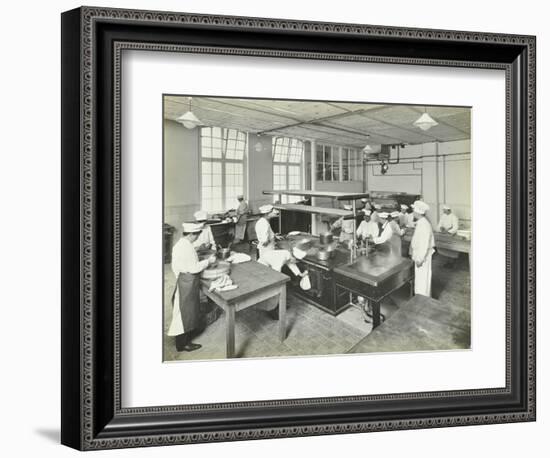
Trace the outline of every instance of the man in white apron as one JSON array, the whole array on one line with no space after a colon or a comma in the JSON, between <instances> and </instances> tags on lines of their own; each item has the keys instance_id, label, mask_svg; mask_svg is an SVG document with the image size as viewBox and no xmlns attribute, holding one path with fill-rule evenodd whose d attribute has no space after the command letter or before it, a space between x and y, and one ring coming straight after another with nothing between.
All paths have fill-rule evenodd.
<instances>
[{"instance_id":1,"label":"man in white apron","mask_svg":"<svg viewBox=\"0 0 550 458\"><path fill-rule=\"evenodd\" d=\"M381 234L373 239L375 245L380 245L385 247L385 251L387 251L396 256L401 256L401 242L400 237L396 236L390 223L391 219L390 215L386 212L379 213L379 219L382 223L382 230Z\"/></svg>"},{"instance_id":2,"label":"man in white apron","mask_svg":"<svg viewBox=\"0 0 550 458\"><path fill-rule=\"evenodd\" d=\"M200 344L192 343L192 339L200 329L201 325L200 306L200 273L209 265L215 262L215 255L199 262L198 256L193 246L204 227L203 223L183 223L183 235L174 246L172 252L172 270L176 279L176 286L172 298L173 307L171 323L167 335L176 337L176 351L192 351L202 348Z\"/></svg>"},{"instance_id":3,"label":"man in white apron","mask_svg":"<svg viewBox=\"0 0 550 458\"><path fill-rule=\"evenodd\" d=\"M431 296L431 289L432 269L431 267L435 244L432 226L426 217L426 213L430 208L424 201L415 201L413 205L413 210L416 221L416 227L411 242L410 249L411 257L415 264L415 294L419 294L427 296Z\"/></svg>"},{"instance_id":4,"label":"man in white apron","mask_svg":"<svg viewBox=\"0 0 550 458\"><path fill-rule=\"evenodd\" d=\"M239 203L238 207L236 211L237 220L235 228L235 232L234 243L238 243L244 240L246 231L247 223L247 218L249 213L249 209L248 202L245 201L243 195L238 195L237 199Z\"/></svg>"},{"instance_id":5,"label":"man in white apron","mask_svg":"<svg viewBox=\"0 0 550 458\"><path fill-rule=\"evenodd\" d=\"M194 212L194 216L196 223L204 225L204 227L197 239L193 243L193 247L197 250L205 250L209 249L216 250L216 243L210 226L206 225L206 223L208 216L206 211L200 211Z\"/></svg>"}]
</instances>

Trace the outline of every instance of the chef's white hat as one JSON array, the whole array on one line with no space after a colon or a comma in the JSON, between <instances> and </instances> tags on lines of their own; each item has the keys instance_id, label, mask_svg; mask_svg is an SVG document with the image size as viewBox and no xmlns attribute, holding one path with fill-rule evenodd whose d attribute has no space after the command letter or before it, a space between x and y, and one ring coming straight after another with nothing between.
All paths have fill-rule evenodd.
<instances>
[{"instance_id":1,"label":"chef's white hat","mask_svg":"<svg viewBox=\"0 0 550 458\"><path fill-rule=\"evenodd\" d=\"M238 199L243 199L244 198L243 194L240 194L235 197Z\"/></svg>"},{"instance_id":2,"label":"chef's white hat","mask_svg":"<svg viewBox=\"0 0 550 458\"><path fill-rule=\"evenodd\" d=\"M353 206L352 208L352 205L346 204L342 206L344 207L343 208L346 210L352 210Z\"/></svg>"},{"instance_id":3,"label":"chef's white hat","mask_svg":"<svg viewBox=\"0 0 550 458\"><path fill-rule=\"evenodd\" d=\"M378 214L380 218L384 219L388 218L389 214L386 212L382 212Z\"/></svg>"},{"instance_id":4,"label":"chef's white hat","mask_svg":"<svg viewBox=\"0 0 550 458\"><path fill-rule=\"evenodd\" d=\"M368 198L361 198L361 201L365 203L368 201Z\"/></svg>"},{"instance_id":5,"label":"chef's white hat","mask_svg":"<svg viewBox=\"0 0 550 458\"><path fill-rule=\"evenodd\" d=\"M374 207L377 211L378 210L382 208L382 206L380 204L376 204L375 202Z\"/></svg>"},{"instance_id":6,"label":"chef's white hat","mask_svg":"<svg viewBox=\"0 0 550 458\"><path fill-rule=\"evenodd\" d=\"M446 204L445 204L442 206L443 210L449 210L452 208Z\"/></svg>"},{"instance_id":7,"label":"chef's white hat","mask_svg":"<svg viewBox=\"0 0 550 458\"><path fill-rule=\"evenodd\" d=\"M183 224L182 222L183 232L188 233L194 233L201 232L204 227L204 223L184 222Z\"/></svg>"},{"instance_id":8,"label":"chef's white hat","mask_svg":"<svg viewBox=\"0 0 550 458\"><path fill-rule=\"evenodd\" d=\"M206 211L200 210L196 212L195 211L194 216L195 220L200 222L201 221L205 221L208 219L208 215Z\"/></svg>"},{"instance_id":9,"label":"chef's white hat","mask_svg":"<svg viewBox=\"0 0 550 458\"><path fill-rule=\"evenodd\" d=\"M396 218L399 217L399 212L397 211L393 211L390 215L392 218Z\"/></svg>"},{"instance_id":10,"label":"chef's white hat","mask_svg":"<svg viewBox=\"0 0 550 458\"><path fill-rule=\"evenodd\" d=\"M273 205L269 204L265 204L267 205L260 206L259 209L260 213L262 214L266 214L270 213L273 209Z\"/></svg>"},{"instance_id":11,"label":"chef's white hat","mask_svg":"<svg viewBox=\"0 0 550 458\"><path fill-rule=\"evenodd\" d=\"M430 207L425 202L418 200L413 203L413 210L417 213L421 214L425 214L429 209Z\"/></svg>"},{"instance_id":12,"label":"chef's white hat","mask_svg":"<svg viewBox=\"0 0 550 458\"><path fill-rule=\"evenodd\" d=\"M363 210L363 213L368 216L372 215L371 214L371 210L365 210L367 209Z\"/></svg>"},{"instance_id":13,"label":"chef's white hat","mask_svg":"<svg viewBox=\"0 0 550 458\"><path fill-rule=\"evenodd\" d=\"M408 207L408 205L404 204L402 204L400 205L401 209L406 210Z\"/></svg>"}]
</instances>

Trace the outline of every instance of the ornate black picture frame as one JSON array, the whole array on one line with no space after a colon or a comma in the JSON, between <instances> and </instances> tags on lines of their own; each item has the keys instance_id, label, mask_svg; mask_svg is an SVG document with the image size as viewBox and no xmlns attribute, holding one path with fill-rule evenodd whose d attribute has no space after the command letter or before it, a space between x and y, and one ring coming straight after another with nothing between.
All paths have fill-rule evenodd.
<instances>
[{"instance_id":1,"label":"ornate black picture frame","mask_svg":"<svg viewBox=\"0 0 550 458\"><path fill-rule=\"evenodd\" d=\"M62 444L83 450L405 429L527 421L535 420L535 37L527 36L239 17L234 17L82 7L62 14ZM120 359L120 236L120 56L124 49L295 58L500 69L506 72L506 187L507 205L506 250L506 384L504 388L346 397L141 408L121 408Z\"/></svg>"}]
</instances>

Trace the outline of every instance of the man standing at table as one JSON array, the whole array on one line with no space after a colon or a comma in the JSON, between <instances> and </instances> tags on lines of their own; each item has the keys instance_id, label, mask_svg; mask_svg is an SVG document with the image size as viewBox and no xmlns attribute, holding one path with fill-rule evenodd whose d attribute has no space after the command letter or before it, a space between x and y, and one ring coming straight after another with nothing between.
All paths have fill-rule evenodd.
<instances>
[{"instance_id":1,"label":"man standing at table","mask_svg":"<svg viewBox=\"0 0 550 458\"><path fill-rule=\"evenodd\" d=\"M430 208L424 201L415 201L413 205L414 216L417 222L410 246L411 257L415 264L415 294L419 294L427 296L431 296L431 287L432 271L431 267L435 244L432 226L426 217L426 213Z\"/></svg>"},{"instance_id":2,"label":"man standing at table","mask_svg":"<svg viewBox=\"0 0 550 458\"><path fill-rule=\"evenodd\" d=\"M200 261L193 245L198 238L204 227L204 223L183 223L183 230L182 237L174 246L172 252L172 270L176 279L176 286L172 298L173 307L171 323L167 335L175 337L176 351L194 351L200 349L201 345L191 341L201 329L200 294L200 273L210 265L214 263L216 258L212 255L207 259Z\"/></svg>"},{"instance_id":3,"label":"man standing at table","mask_svg":"<svg viewBox=\"0 0 550 458\"><path fill-rule=\"evenodd\" d=\"M249 209L248 202L244 200L244 196L238 194L237 199L239 203L238 207L236 211L237 221L235 227L235 232L234 243L238 243L244 240L247 226L247 218L249 213Z\"/></svg>"}]
</instances>

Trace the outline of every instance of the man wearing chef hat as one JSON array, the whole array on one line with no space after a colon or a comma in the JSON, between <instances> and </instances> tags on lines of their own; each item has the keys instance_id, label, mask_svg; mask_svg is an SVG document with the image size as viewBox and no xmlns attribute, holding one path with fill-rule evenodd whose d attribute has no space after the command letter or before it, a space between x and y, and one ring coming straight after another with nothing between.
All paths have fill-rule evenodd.
<instances>
[{"instance_id":1,"label":"man wearing chef hat","mask_svg":"<svg viewBox=\"0 0 550 458\"><path fill-rule=\"evenodd\" d=\"M248 202L244 201L244 197L242 194L237 196L239 204L236 210L237 221L235 227L235 232L234 243L238 243L244 240L246 231L247 223L247 218L249 213L249 209Z\"/></svg>"},{"instance_id":2,"label":"man wearing chef hat","mask_svg":"<svg viewBox=\"0 0 550 458\"><path fill-rule=\"evenodd\" d=\"M458 217L454 214L449 206L446 204L442 206L443 212L441 216L438 226L438 230L443 233L447 233L451 235L455 235L458 231L459 223Z\"/></svg>"},{"instance_id":3,"label":"man wearing chef hat","mask_svg":"<svg viewBox=\"0 0 550 458\"><path fill-rule=\"evenodd\" d=\"M202 348L200 344L193 343L192 339L201 331L202 321L200 311L200 274L205 268L214 263L216 259L214 255L200 262L193 245L200 235L205 223L188 222L182 224L183 230L182 236L174 246L172 252L172 270L176 279L176 286L172 298L173 307L172 318L167 334L175 337L177 351L192 351Z\"/></svg>"},{"instance_id":4,"label":"man wearing chef hat","mask_svg":"<svg viewBox=\"0 0 550 458\"><path fill-rule=\"evenodd\" d=\"M203 224L204 228L198 237L193 243L193 247L197 250L205 250L209 249L216 250L216 243L210 226L205 224L208 218L207 212L201 210L194 213L194 217L197 224Z\"/></svg>"},{"instance_id":5,"label":"man wearing chef hat","mask_svg":"<svg viewBox=\"0 0 550 458\"><path fill-rule=\"evenodd\" d=\"M392 228L393 232L400 237L404 236L405 230L401 228L399 224L400 212L396 211L394 211L390 213L389 218L389 223Z\"/></svg>"},{"instance_id":6,"label":"man wearing chef hat","mask_svg":"<svg viewBox=\"0 0 550 458\"><path fill-rule=\"evenodd\" d=\"M340 236L339 237L339 241L342 242L353 239L354 225L354 220L351 218L345 220L342 216L331 225L331 231L338 228L341 228ZM353 208L352 205L347 204L343 205L343 209L351 212Z\"/></svg>"},{"instance_id":7,"label":"man wearing chef hat","mask_svg":"<svg viewBox=\"0 0 550 458\"><path fill-rule=\"evenodd\" d=\"M407 226L407 215L408 215L407 211L409 207L405 204L401 204L400 206L400 210L399 214L398 219L399 226L403 228Z\"/></svg>"},{"instance_id":8,"label":"man wearing chef hat","mask_svg":"<svg viewBox=\"0 0 550 458\"><path fill-rule=\"evenodd\" d=\"M410 248L411 257L415 264L415 294L419 294L427 296L431 296L431 285L432 271L431 267L435 244L432 226L426 217L426 213L430 208L424 201L415 201L413 205L413 210L416 221L416 227L411 241Z\"/></svg>"},{"instance_id":9,"label":"man wearing chef hat","mask_svg":"<svg viewBox=\"0 0 550 458\"><path fill-rule=\"evenodd\" d=\"M382 222L382 231L379 237L374 237L373 241L377 245L382 245L388 247L391 253L396 256L401 256L401 237L400 233L396 233L392 225L393 219L392 214L385 212L380 212L379 217Z\"/></svg>"},{"instance_id":10,"label":"man wearing chef hat","mask_svg":"<svg viewBox=\"0 0 550 458\"><path fill-rule=\"evenodd\" d=\"M442 206L443 211L438 226L438 230L442 233L446 233L452 235L456 235L459 227L459 222L458 217L454 214L449 206L446 204ZM438 248L438 254L445 256L449 259L447 263L443 266L450 267L454 267L459 254L458 252L450 250L443 248Z\"/></svg>"},{"instance_id":11,"label":"man wearing chef hat","mask_svg":"<svg viewBox=\"0 0 550 458\"><path fill-rule=\"evenodd\" d=\"M283 266L287 266L290 272L297 277L303 277L307 275L307 271L302 273L296 264L296 260L288 250L280 249L275 249L275 235L269 222L270 217L277 214L272 204L266 204L259 208L261 216L255 226L256 235L258 242L258 262L271 268L281 273ZM278 301L268 301L261 307L265 309L272 318L276 319L278 315ZM301 259L306 254L295 248L294 253L296 257Z\"/></svg>"},{"instance_id":12,"label":"man wearing chef hat","mask_svg":"<svg viewBox=\"0 0 550 458\"><path fill-rule=\"evenodd\" d=\"M269 222L269 218L276 214L273 205L268 204L260 207L261 216L256 223L255 227L258 244L258 262L262 263L280 272L283 266L287 265L293 274L297 276L302 276L302 274L296 265L295 260L288 250L275 248L275 235Z\"/></svg>"},{"instance_id":13,"label":"man wearing chef hat","mask_svg":"<svg viewBox=\"0 0 550 458\"><path fill-rule=\"evenodd\" d=\"M371 210L363 210L364 215L364 219L359 226L356 233L358 238L366 240L367 239L373 239L374 237L378 237L379 233L379 226L371 220Z\"/></svg>"}]
</instances>

